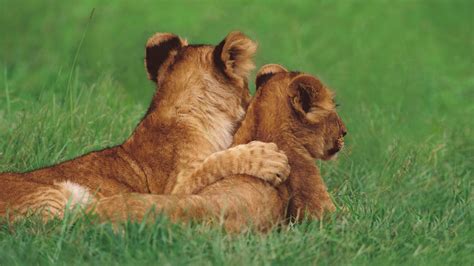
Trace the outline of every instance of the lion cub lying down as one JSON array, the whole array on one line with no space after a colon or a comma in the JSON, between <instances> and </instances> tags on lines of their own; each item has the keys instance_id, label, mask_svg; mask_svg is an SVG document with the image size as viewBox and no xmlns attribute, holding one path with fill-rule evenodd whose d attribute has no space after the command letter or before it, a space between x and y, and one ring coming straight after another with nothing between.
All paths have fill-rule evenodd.
<instances>
[{"instance_id":1,"label":"lion cub lying down","mask_svg":"<svg viewBox=\"0 0 474 266\"><path fill-rule=\"evenodd\" d=\"M178 36L168 33L157 33L149 39L146 46L145 63L148 76L156 85L157 91L146 114L129 139L120 145L85 155L59 164L25 173L0 173L0 215L22 216L32 211L38 212L46 218L57 215L61 216L67 204L85 206L97 199L122 193L186 194L200 188L200 184L207 184L229 175L242 173L254 175L276 185L284 180L289 172L286 156L280 152L274 144L255 142L226 149L231 145L233 135L244 115L250 99L247 78L253 66L253 57L257 47L256 43L240 32L233 32L217 45L190 45ZM183 185L182 180L193 180L193 186Z\"/></svg>"},{"instance_id":2,"label":"lion cub lying down","mask_svg":"<svg viewBox=\"0 0 474 266\"><path fill-rule=\"evenodd\" d=\"M223 179L204 188L195 195L163 195L125 194L103 199L96 204L95 211L102 219L116 222L131 218L139 220L163 213L175 221L186 221L191 220L217 222L222 222L229 231L240 231L251 225L262 231L288 219L301 219L305 213L314 218L321 218L325 211L334 211L335 209L314 160L319 159L327 160L334 157L343 146L346 129L342 121L336 112L332 93L315 77L297 72L289 72L279 65L266 65L258 72L256 84L258 90L248 109L246 116L234 138L234 146L256 140L275 143L287 154L292 171L288 179L276 188L251 176L237 175Z\"/></svg>"}]
</instances>

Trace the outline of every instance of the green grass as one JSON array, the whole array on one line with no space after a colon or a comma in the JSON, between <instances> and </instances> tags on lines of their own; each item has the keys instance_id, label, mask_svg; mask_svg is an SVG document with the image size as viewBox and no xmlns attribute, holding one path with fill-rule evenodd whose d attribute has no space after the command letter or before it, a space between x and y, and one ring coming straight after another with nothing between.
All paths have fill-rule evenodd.
<instances>
[{"instance_id":1,"label":"green grass","mask_svg":"<svg viewBox=\"0 0 474 266\"><path fill-rule=\"evenodd\" d=\"M32 220L24 221L12 228L4 223L0 225L0 264L141 264L281 264L347 264L472 265L474 261L474 233L473 210L474 134L474 2L469 0L332 1L300 1L296 3L258 2L184 2L177 4L148 1L133 3L129 1L98 2L86 0L74 3L66 1L22 1L0 0L0 171L23 171L65 160L92 150L120 143L130 134L146 110L155 87L146 79L143 63L144 42L155 31L176 32L193 43L217 43L231 30L240 29L261 43L256 64L279 63L289 68L318 75L336 91L341 115L348 126L347 148L336 162L320 163L323 175L339 208L330 221L300 224L264 235L254 234L228 236L218 228L204 228L199 225L180 227L161 220L151 227L130 223L122 234L115 234L109 225L92 224L85 219L74 223L69 219L43 225ZM89 17L93 7L96 11L89 23Z\"/></svg>"}]
</instances>

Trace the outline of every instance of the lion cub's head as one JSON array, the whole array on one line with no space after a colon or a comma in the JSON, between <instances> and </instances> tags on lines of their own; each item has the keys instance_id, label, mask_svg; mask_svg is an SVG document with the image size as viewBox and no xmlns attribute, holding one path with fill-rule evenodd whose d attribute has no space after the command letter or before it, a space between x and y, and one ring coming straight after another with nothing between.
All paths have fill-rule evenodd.
<instances>
[{"instance_id":1,"label":"lion cub's head","mask_svg":"<svg viewBox=\"0 0 474 266\"><path fill-rule=\"evenodd\" d=\"M263 105L259 110L266 110L263 114L261 112L259 121L266 121L267 125L260 129L270 131L275 130L290 131L290 136L294 137L296 142L310 154L313 158L327 160L332 158L344 147L344 137L347 132L346 128L336 111L333 93L316 77L298 72L290 72L281 66L274 64L263 66L258 72L256 81L257 91L256 98L266 98L268 99L255 101ZM273 135L269 131L265 135ZM269 124L274 122L273 126Z\"/></svg>"},{"instance_id":2,"label":"lion cub's head","mask_svg":"<svg viewBox=\"0 0 474 266\"><path fill-rule=\"evenodd\" d=\"M229 105L229 110L238 109L235 105L241 105L244 111L251 98L249 93L247 79L250 71L254 68L253 57L257 48L256 43L240 32L231 32L217 45L193 45L176 35L169 33L157 33L148 39L146 46L145 66L148 78L157 84L159 91L151 106L152 111L160 101L160 105L168 103L178 107L182 104L200 104L189 100L200 100L207 103L215 101L215 105L222 104ZM159 99L167 99L162 101ZM233 100L225 102L229 99Z\"/></svg>"}]
</instances>

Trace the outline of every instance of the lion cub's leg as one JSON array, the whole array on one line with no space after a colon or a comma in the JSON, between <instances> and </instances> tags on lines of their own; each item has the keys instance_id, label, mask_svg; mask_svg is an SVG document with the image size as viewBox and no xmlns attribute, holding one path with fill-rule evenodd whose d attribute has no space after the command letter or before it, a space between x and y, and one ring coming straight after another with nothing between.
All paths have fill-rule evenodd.
<instances>
[{"instance_id":1,"label":"lion cub's leg","mask_svg":"<svg viewBox=\"0 0 474 266\"><path fill-rule=\"evenodd\" d=\"M14 182L3 184L15 190L15 195L11 197L8 201L0 202L0 215L3 216L9 215L10 221L33 214L39 215L45 221L55 217L62 218L66 209L85 208L93 199L92 195L87 188L71 182L66 181L55 184L42 184L26 181L18 181Z\"/></svg>"},{"instance_id":2,"label":"lion cub's leg","mask_svg":"<svg viewBox=\"0 0 474 266\"><path fill-rule=\"evenodd\" d=\"M238 174L244 174L251 175L277 185L284 181L290 173L290 168L288 164L288 159L284 153L278 149L277 145L273 143L266 143L258 141L254 141L247 144L241 144L223 151L217 152L209 156L196 168L193 171L180 173L177 183L173 189L172 194L193 194L212 183L225 177Z\"/></svg>"}]
</instances>

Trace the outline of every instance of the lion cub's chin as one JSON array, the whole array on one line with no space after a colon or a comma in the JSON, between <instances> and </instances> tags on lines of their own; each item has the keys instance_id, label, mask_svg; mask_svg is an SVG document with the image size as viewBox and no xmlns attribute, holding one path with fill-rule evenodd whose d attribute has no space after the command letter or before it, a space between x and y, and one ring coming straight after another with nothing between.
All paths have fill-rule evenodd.
<instances>
[{"instance_id":1,"label":"lion cub's chin","mask_svg":"<svg viewBox=\"0 0 474 266\"><path fill-rule=\"evenodd\" d=\"M327 161L330 160L336 160L338 157L338 155L343 148L343 143L341 147L336 147L332 148L326 152L322 159L323 160Z\"/></svg>"},{"instance_id":2,"label":"lion cub's chin","mask_svg":"<svg viewBox=\"0 0 474 266\"><path fill-rule=\"evenodd\" d=\"M326 161L330 161L338 159L337 158L337 154L332 154L334 155L324 155L322 159L322 160Z\"/></svg>"}]
</instances>

